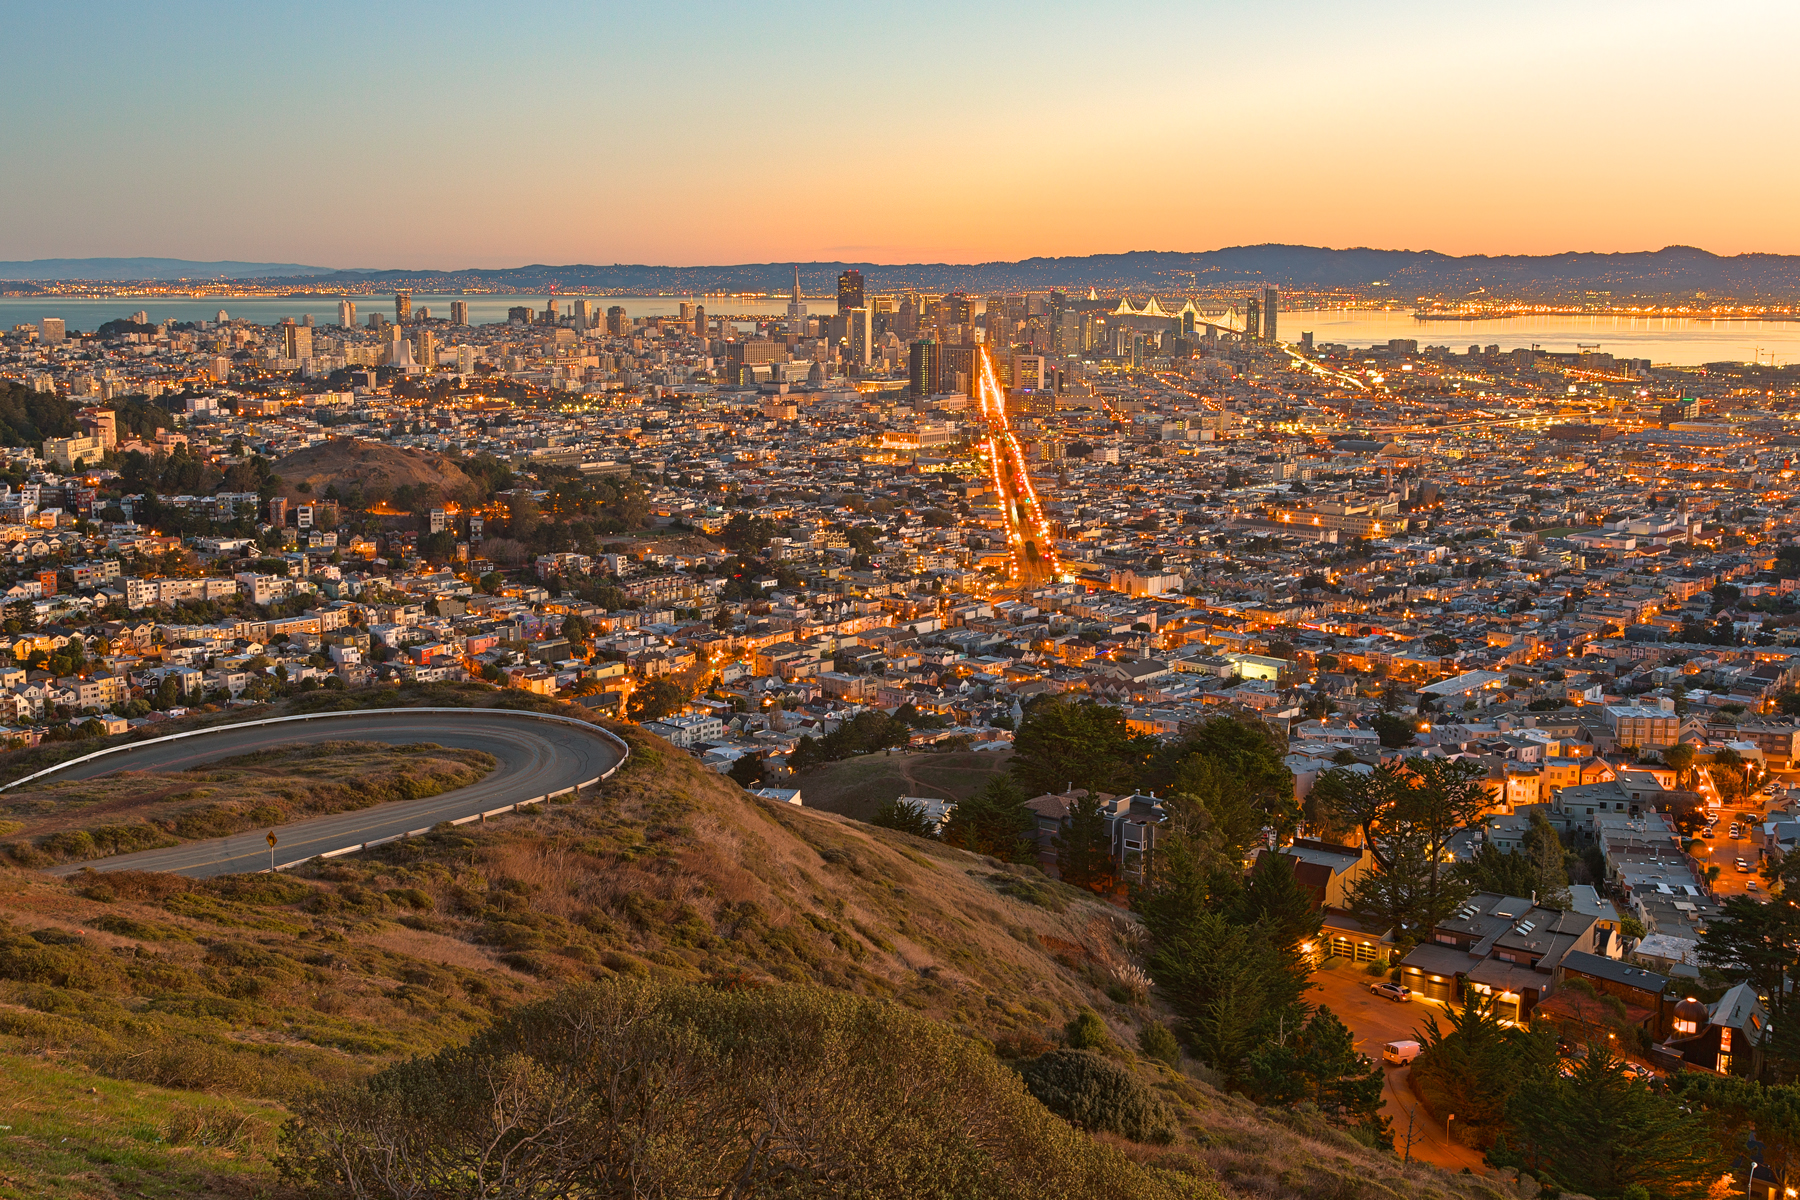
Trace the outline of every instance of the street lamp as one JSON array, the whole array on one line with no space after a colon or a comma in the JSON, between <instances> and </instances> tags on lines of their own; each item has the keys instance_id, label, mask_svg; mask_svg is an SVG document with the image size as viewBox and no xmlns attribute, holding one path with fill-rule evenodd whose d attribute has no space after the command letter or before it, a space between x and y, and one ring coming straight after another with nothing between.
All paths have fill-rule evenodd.
<instances>
[{"instance_id":1,"label":"street lamp","mask_svg":"<svg viewBox=\"0 0 1800 1200\"><path fill-rule=\"evenodd\" d=\"M1446 1118L1446 1141L1450 1143L1451 1137L1451 1123L1455 1117L1455 1113L1449 1113Z\"/></svg>"}]
</instances>

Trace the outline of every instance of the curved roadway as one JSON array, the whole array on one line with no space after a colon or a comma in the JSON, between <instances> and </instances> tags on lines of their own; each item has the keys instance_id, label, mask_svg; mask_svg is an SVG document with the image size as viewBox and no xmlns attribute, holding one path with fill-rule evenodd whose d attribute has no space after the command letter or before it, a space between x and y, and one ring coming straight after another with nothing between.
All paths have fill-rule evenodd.
<instances>
[{"instance_id":1,"label":"curved roadway","mask_svg":"<svg viewBox=\"0 0 1800 1200\"><path fill-rule=\"evenodd\" d=\"M398 710L323 715L309 719L224 727L165 741L153 741L54 769L39 776L57 781L91 778L123 770L182 770L216 760L280 746L335 741L368 741L400 745L424 742L485 751L499 760L496 768L478 783L421 800L396 802L276 826L275 865L283 866L425 831L443 821L463 822L598 782L623 761L623 747L597 726L554 720L512 710ZM271 856L264 829L224 837L58 866L49 873L66 876L82 869L163 871L198 877L269 869Z\"/></svg>"}]
</instances>

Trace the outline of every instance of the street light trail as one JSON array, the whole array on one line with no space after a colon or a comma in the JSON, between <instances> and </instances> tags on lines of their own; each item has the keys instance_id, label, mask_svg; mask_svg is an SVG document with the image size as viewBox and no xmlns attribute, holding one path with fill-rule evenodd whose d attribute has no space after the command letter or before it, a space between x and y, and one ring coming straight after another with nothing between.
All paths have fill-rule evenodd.
<instances>
[{"instance_id":1,"label":"street light trail","mask_svg":"<svg viewBox=\"0 0 1800 1200\"><path fill-rule=\"evenodd\" d=\"M990 356L985 348L981 349L977 388L978 405L989 429L983 443L1004 512L1012 561L1011 577L1020 583L1054 580L1062 574L1052 535L1025 463L1022 447L1009 427L1004 394L995 374Z\"/></svg>"}]
</instances>

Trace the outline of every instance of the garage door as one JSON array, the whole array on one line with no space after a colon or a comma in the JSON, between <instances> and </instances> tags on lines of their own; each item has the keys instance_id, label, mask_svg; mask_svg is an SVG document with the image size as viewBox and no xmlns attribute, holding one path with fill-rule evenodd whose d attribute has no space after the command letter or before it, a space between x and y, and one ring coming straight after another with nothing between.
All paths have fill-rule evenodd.
<instances>
[{"instance_id":1,"label":"garage door","mask_svg":"<svg viewBox=\"0 0 1800 1200\"><path fill-rule=\"evenodd\" d=\"M1414 968L1403 968L1402 981L1414 992L1428 999L1449 1003L1455 999L1455 983L1452 978L1442 977L1435 979Z\"/></svg>"}]
</instances>

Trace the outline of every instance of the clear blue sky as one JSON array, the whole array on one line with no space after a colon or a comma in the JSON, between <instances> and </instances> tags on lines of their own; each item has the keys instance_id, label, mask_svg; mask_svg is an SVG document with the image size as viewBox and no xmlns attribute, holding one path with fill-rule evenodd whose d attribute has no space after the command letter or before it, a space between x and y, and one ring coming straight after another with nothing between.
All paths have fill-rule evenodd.
<instances>
[{"instance_id":1,"label":"clear blue sky","mask_svg":"<svg viewBox=\"0 0 1800 1200\"><path fill-rule=\"evenodd\" d=\"M1800 21L1793 3L1411 2L906 4L48 4L3 0L0 23L0 161L6 164L0 259L146 255L358 266L493 266L535 262L711 263L797 259L973 260L1278 241L1490 252L1642 249L1683 242L1718 251L1800 251L1793 199L1800 176L1788 130L1800 82L1790 60Z\"/></svg>"}]
</instances>

